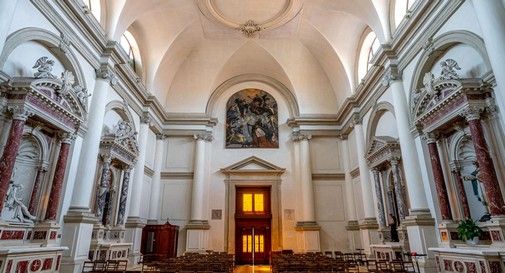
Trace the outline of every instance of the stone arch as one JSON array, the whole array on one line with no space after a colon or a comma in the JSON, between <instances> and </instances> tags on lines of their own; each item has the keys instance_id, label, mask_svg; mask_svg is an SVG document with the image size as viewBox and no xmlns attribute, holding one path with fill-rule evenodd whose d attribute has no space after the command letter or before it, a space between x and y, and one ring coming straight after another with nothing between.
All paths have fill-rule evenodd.
<instances>
[{"instance_id":1,"label":"stone arch","mask_svg":"<svg viewBox=\"0 0 505 273\"><path fill-rule=\"evenodd\" d=\"M488 57L483 39L474 33L467 31L460 30L458 31L452 31L442 34L431 42L428 48L422 54L415 67L409 93L409 100L412 105L412 93L421 86L424 74L428 72L439 59L442 56L450 49L459 44L464 44L469 46L476 50L482 58L487 69L491 71L491 65Z\"/></svg>"},{"instance_id":2,"label":"stone arch","mask_svg":"<svg viewBox=\"0 0 505 273\"><path fill-rule=\"evenodd\" d=\"M366 147L369 147L371 143L372 139L375 135L376 129L377 129L377 125L379 121L386 111L387 112L391 112L393 116L395 116L394 109L393 105L391 103L384 101L377 103L373 108L367 125L366 134Z\"/></svg>"},{"instance_id":3,"label":"stone arch","mask_svg":"<svg viewBox=\"0 0 505 273\"><path fill-rule=\"evenodd\" d=\"M221 84L214 90L207 103L206 110L206 116L211 117L214 113L215 107L218 100L225 91L234 86L241 83L250 81L254 82L258 82L266 84L277 90L283 97L287 101L287 105L289 110L289 114L290 118L292 118L300 116L299 108L298 103L296 97L291 90L279 81L271 77L260 74L243 74L231 78L227 80Z\"/></svg>"},{"instance_id":4,"label":"stone arch","mask_svg":"<svg viewBox=\"0 0 505 273\"><path fill-rule=\"evenodd\" d=\"M119 115L123 120L128 122L132 124L131 125L134 131L136 131L134 119L132 114L128 106L125 102L124 102L116 100L109 102L106 106L105 110L105 114L110 111L113 111Z\"/></svg>"},{"instance_id":5,"label":"stone arch","mask_svg":"<svg viewBox=\"0 0 505 273\"><path fill-rule=\"evenodd\" d=\"M9 35L5 43L4 49L0 57L0 68L3 68L10 54L19 46L27 42L32 41L39 43L48 49L63 65L65 69L71 71L75 75L77 84L86 89L86 81L80 64L78 59L71 48L71 43L67 38L58 36L48 30L32 27L28 27L19 30Z\"/></svg>"}]
</instances>

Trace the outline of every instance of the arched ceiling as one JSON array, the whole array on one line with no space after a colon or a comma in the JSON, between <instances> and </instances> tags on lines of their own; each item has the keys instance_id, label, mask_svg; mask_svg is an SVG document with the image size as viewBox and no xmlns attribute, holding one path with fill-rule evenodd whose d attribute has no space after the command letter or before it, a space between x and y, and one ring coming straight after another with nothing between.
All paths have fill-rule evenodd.
<instances>
[{"instance_id":1,"label":"arched ceiling","mask_svg":"<svg viewBox=\"0 0 505 273\"><path fill-rule=\"evenodd\" d=\"M355 84L356 61L360 41L365 28L371 28L382 43L389 41L388 10L390 0L245 0L239 1L217 0L107 0L106 15L103 23L109 38L117 40L127 28L136 38L140 48L144 78L149 91L163 103L169 112L204 112L207 101L215 88L231 77L250 73L261 74L274 78L282 83L294 93L299 101L309 100L307 108L300 104L300 113L312 113L314 104L321 104L320 113L336 113L340 104L351 94Z\"/></svg>"}]
</instances>

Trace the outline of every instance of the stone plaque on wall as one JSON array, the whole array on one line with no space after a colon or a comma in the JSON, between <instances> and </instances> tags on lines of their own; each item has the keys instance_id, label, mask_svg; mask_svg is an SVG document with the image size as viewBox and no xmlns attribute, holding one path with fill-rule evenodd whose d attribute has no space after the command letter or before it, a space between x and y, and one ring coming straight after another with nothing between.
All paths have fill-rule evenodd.
<instances>
[{"instance_id":1,"label":"stone plaque on wall","mask_svg":"<svg viewBox=\"0 0 505 273\"><path fill-rule=\"evenodd\" d=\"M294 221L295 217L294 213L295 215L294 209L285 209L284 212L284 216L287 221Z\"/></svg>"},{"instance_id":2,"label":"stone plaque on wall","mask_svg":"<svg viewBox=\"0 0 505 273\"><path fill-rule=\"evenodd\" d=\"M222 210L220 209L213 209L211 212L211 219L214 220L221 220L222 218Z\"/></svg>"}]
</instances>

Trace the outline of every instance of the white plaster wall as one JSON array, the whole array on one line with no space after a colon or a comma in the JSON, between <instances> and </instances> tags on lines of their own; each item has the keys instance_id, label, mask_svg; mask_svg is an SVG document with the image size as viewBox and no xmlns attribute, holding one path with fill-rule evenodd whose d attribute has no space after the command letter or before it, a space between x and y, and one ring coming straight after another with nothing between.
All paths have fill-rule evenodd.
<instances>
[{"instance_id":1,"label":"white plaster wall","mask_svg":"<svg viewBox=\"0 0 505 273\"><path fill-rule=\"evenodd\" d=\"M342 157L338 156L341 150L339 147L339 142L334 138L312 138L310 141L310 147L312 170L313 173L330 173L343 172L343 164L341 161Z\"/></svg>"},{"instance_id":2,"label":"white plaster wall","mask_svg":"<svg viewBox=\"0 0 505 273\"><path fill-rule=\"evenodd\" d=\"M313 181L314 185L314 194L316 218L317 223L321 226L320 234L321 246L321 251L333 251L337 250L344 251L349 248L348 243L347 232L345 228L346 224L346 220L345 213L346 207L344 195L345 194L344 183L343 181Z\"/></svg>"},{"instance_id":3,"label":"white plaster wall","mask_svg":"<svg viewBox=\"0 0 505 273\"><path fill-rule=\"evenodd\" d=\"M192 181L188 179L177 179L167 180L165 179L161 181L161 196L160 200L161 212L161 221L164 222L169 220L171 224L180 226L180 230L178 242L178 253L181 254L185 252L186 232L184 228L187 223L188 223L190 215L191 189L191 185Z\"/></svg>"}]
</instances>

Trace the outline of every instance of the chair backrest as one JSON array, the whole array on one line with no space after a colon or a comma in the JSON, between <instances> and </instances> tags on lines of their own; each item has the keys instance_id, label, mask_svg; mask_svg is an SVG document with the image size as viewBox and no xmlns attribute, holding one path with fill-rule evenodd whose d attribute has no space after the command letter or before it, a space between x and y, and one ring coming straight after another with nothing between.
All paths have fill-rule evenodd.
<instances>
[{"instance_id":1,"label":"chair backrest","mask_svg":"<svg viewBox=\"0 0 505 273\"><path fill-rule=\"evenodd\" d=\"M82 272L93 272L94 266L94 262L90 261L85 261L83 267Z\"/></svg>"}]
</instances>

